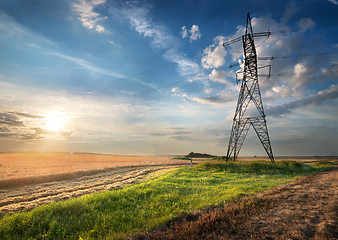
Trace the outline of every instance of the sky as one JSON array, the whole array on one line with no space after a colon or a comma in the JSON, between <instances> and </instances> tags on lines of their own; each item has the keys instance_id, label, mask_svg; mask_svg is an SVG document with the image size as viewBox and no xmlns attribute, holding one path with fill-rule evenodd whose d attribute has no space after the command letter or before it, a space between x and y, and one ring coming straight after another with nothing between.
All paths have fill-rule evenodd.
<instances>
[{"instance_id":1,"label":"sky","mask_svg":"<svg viewBox=\"0 0 338 240\"><path fill-rule=\"evenodd\" d=\"M231 128L240 86L236 82L236 73L243 68L243 50L241 41L224 47L223 43L244 34L247 12L251 13L253 32L271 32L271 36L254 38L258 57L273 57L272 61L258 60L258 66L271 65L271 77L265 77L268 68L259 68L259 82L274 156L291 156L338 155L338 0L293 0L289 1L257 0L252 1L196 0L145 1L139 0L11 0L0 2L0 151L37 151L86 152L141 155L187 154L191 151L221 155L226 155ZM253 129L250 129L239 156L262 156L266 155Z\"/></svg>"}]
</instances>

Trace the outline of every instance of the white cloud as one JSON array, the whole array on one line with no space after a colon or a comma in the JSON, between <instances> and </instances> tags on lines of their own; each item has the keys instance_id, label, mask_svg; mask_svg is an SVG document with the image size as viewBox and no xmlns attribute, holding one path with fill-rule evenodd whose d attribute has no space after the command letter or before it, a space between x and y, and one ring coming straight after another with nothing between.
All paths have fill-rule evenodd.
<instances>
[{"instance_id":1,"label":"white cloud","mask_svg":"<svg viewBox=\"0 0 338 240\"><path fill-rule=\"evenodd\" d=\"M23 35L21 36L31 35L29 31L24 27L21 25L17 23L16 23L14 19L8 15L2 12L1 11L0 18L1 22L0 26L0 30L4 33L6 33L9 35Z\"/></svg>"},{"instance_id":2,"label":"white cloud","mask_svg":"<svg viewBox=\"0 0 338 240\"><path fill-rule=\"evenodd\" d=\"M271 78L267 79L261 78L260 80L260 84L263 88L263 92L266 92L268 97L280 99L287 98L291 98L303 96L307 94L307 88L312 84L318 81L322 81L324 77L329 77L331 73L325 76L326 68L320 68L321 62L327 62L327 60L324 60L320 57L316 58L312 57L308 59L297 59L292 61L286 60L278 60L273 63L282 63L279 65L273 65ZM327 68L328 70L332 68Z\"/></svg>"},{"instance_id":3,"label":"white cloud","mask_svg":"<svg viewBox=\"0 0 338 240\"><path fill-rule=\"evenodd\" d=\"M222 104L236 100L236 95L238 94L239 90L239 86L236 85L228 81L227 81L226 77L232 75L233 73L232 71L226 72L223 70L219 70L213 69L209 75L209 79L213 82L216 82L226 84L226 88L216 94L216 96L200 97L190 97L190 99L199 103L204 104L209 104L213 105ZM209 88L208 84L204 84L205 86L204 92L208 94L209 94L215 89ZM204 75L200 76L198 80L204 80L203 76Z\"/></svg>"},{"instance_id":4,"label":"white cloud","mask_svg":"<svg viewBox=\"0 0 338 240\"><path fill-rule=\"evenodd\" d=\"M297 10L296 5L297 4L293 1L292 0L286 8L285 13L284 11L283 15L281 19L281 23L283 24L286 24L295 14Z\"/></svg>"},{"instance_id":5,"label":"white cloud","mask_svg":"<svg viewBox=\"0 0 338 240\"><path fill-rule=\"evenodd\" d=\"M175 44L176 40L174 36L170 33L164 25L159 24L155 23L152 19L150 10L148 6L144 5L140 6L136 6L135 4L128 4L127 6L123 7L121 11L122 15L135 30L137 32L145 37L150 39L153 46L158 49L165 50L163 57L169 61L177 64L179 74L183 76L191 75L197 73L200 69L197 63L180 53L176 48Z\"/></svg>"},{"instance_id":6,"label":"white cloud","mask_svg":"<svg viewBox=\"0 0 338 240\"><path fill-rule=\"evenodd\" d=\"M174 87L176 88L172 88L172 93L178 92L179 91L179 87Z\"/></svg>"},{"instance_id":7,"label":"white cloud","mask_svg":"<svg viewBox=\"0 0 338 240\"><path fill-rule=\"evenodd\" d=\"M73 63L89 71L90 71L107 76L116 78L123 79L134 82L136 82L143 85L153 89L157 91L161 91L157 87L153 85L143 81L137 78L124 76L125 75L110 70L98 67L87 61L83 59L70 56L56 52L50 52L47 54L52 55L64 59Z\"/></svg>"},{"instance_id":8,"label":"white cloud","mask_svg":"<svg viewBox=\"0 0 338 240\"><path fill-rule=\"evenodd\" d=\"M219 92L216 96L200 97L190 97L189 99L193 101L197 102L201 104L216 105L228 103L236 101L236 96L238 93L238 88L237 90L235 84L234 86L230 86L230 87Z\"/></svg>"},{"instance_id":9,"label":"white cloud","mask_svg":"<svg viewBox=\"0 0 338 240\"><path fill-rule=\"evenodd\" d=\"M12 97L5 108L0 108L1 111L10 111L30 113L30 115L44 116L52 112L61 112L67 118L68 122L65 131L73 133L71 141L92 141L96 139L100 139L107 137L119 139L124 136L123 134L130 129L125 127L125 120L133 116L136 110L130 103L117 102L114 98L106 99L101 99L90 95L84 96L70 94L64 91L50 91L32 87L0 82L0 95L4 92L9 91ZM34 130L34 128L43 126L36 121L35 125L32 123L26 125Z\"/></svg>"},{"instance_id":10,"label":"white cloud","mask_svg":"<svg viewBox=\"0 0 338 240\"><path fill-rule=\"evenodd\" d=\"M338 62L333 62L333 63L328 66L329 67L323 68L322 67L321 71L324 77L327 78L331 79L338 78Z\"/></svg>"},{"instance_id":11,"label":"white cloud","mask_svg":"<svg viewBox=\"0 0 338 240\"><path fill-rule=\"evenodd\" d=\"M96 31L100 33L106 32L105 31L104 27L100 25L96 25L95 28Z\"/></svg>"},{"instance_id":12,"label":"white cloud","mask_svg":"<svg viewBox=\"0 0 338 240\"><path fill-rule=\"evenodd\" d=\"M0 24L0 29L10 36L15 36L15 39L24 39L28 47L39 49L40 53L58 57L73 63L89 71L111 77L116 78L123 79L141 84L157 91L160 91L158 87L156 87L152 84L143 81L135 77L128 77L124 75L114 71L107 69L102 68L91 63L81 58L75 57L61 53L61 51L56 50L61 48L53 42L39 35L32 32L28 29L17 23L9 16L5 14L0 14L0 22L4 24ZM112 44L120 48L120 46L116 44L112 41L108 41ZM95 1L98 3L101 1ZM48 50L52 48L54 50Z\"/></svg>"},{"instance_id":13,"label":"white cloud","mask_svg":"<svg viewBox=\"0 0 338 240\"><path fill-rule=\"evenodd\" d=\"M182 26L181 30L181 34L182 38L188 38L189 36L190 41L190 42L195 41L201 38L201 36L202 36L200 32L199 27L198 25L192 25L191 29L188 31L186 27L187 26ZM190 34L190 38L189 35L189 33Z\"/></svg>"},{"instance_id":14,"label":"white cloud","mask_svg":"<svg viewBox=\"0 0 338 240\"><path fill-rule=\"evenodd\" d=\"M59 53L55 52L50 52L49 54L66 60L71 62L88 70L94 72L108 76L116 78L126 79L127 78L123 75L106 69L100 68L94 65L83 59L74 57Z\"/></svg>"},{"instance_id":15,"label":"white cloud","mask_svg":"<svg viewBox=\"0 0 338 240\"><path fill-rule=\"evenodd\" d=\"M310 57L300 56L313 53L313 47L314 41L320 41L320 36L315 36L310 39L304 39L304 30L313 28L315 24L312 20L302 18L297 21L302 31L296 32L291 32L291 28L287 25L276 21L268 17L252 18L252 24L254 32L263 32L268 30L272 32L271 37L265 37L255 38L255 44L258 57L263 56L272 56L276 58L271 62L265 61L258 61L259 65L272 64L271 77L267 79L263 77L259 78L261 90L263 95L267 92L267 96L276 98L297 97L306 94L308 86L317 81L321 81L325 77L335 76L333 69L335 69L331 59L324 55L315 55ZM233 44L228 47L226 51L237 61L243 58L242 54L243 50L241 44ZM243 27L239 25L238 30L234 36L227 36L226 39L231 39L242 34L239 32ZM327 44L326 48L328 52L332 51L333 46ZM259 69L259 74L265 74L264 69ZM286 34L273 34L280 33L281 30L285 30ZM285 59L284 56L290 56ZM330 72L330 74L324 74Z\"/></svg>"},{"instance_id":16,"label":"white cloud","mask_svg":"<svg viewBox=\"0 0 338 240\"><path fill-rule=\"evenodd\" d=\"M291 113L292 110L299 108L303 108L309 106L316 106L320 105L324 102L338 98L338 86L336 83L335 85L331 85L330 88L320 91L316 94L308 96L306 96L300 99L296 100L292 100L281 105L273 106L271 106L267 108L267 112L269 115L276 116L281 116L285 114Z\"/></svg>"},{"instance_id":17,"label":"white cloud","mask_svg":"<svg viewBox=\"0 0 338 240\"><path fill-rule=\"evenodd\" d=\"M130 25L134 28L136 32L143 35L143 36L151 39L153 45L158 48L163 49L169 48L175 38L167 32L166 28L162 25L154 23L151 18L149 9L146 7L128 6L130 7L124 7L122 10L123 17L127 19Z\"/></svg>"},{"instance_id":18,"label":"white cloud","mask_svg":"<svg viewBox=\"0 0 338 240\"><path fill-rule=\"evenodd\" d=\"M289 87L284 84L282 84L278 86L273 86L271 90L267 91L265 95L270 98L285 98L290 97L292 91Z\"/></svg>"},{"instance_id":19,"label":"white cloud","mask_svg":"<svg viewBox=\"0 0 338 240\"><path fill-rule=\"evenodd\" d=\"M190 42L192 42L192 41L200 39L202 35L201 34L199 30L199 26L197 25L192 25L191 29L189 31L191 35L190 36Z\"/></svg>"},{"instance_id":20,"label":"white cloud","mask_svg":"<svg viewBox=\"0 0 338 240\"><path fill-rule=\"evenodd\" d=\"M203 85L203 92L209 95L210 94L214 91L213 87L211 86L209 76L203 72L201 72L189 77L187 81L191 83L195 82L196 83Z\"/></svg>"},{"instance_id":21,"label":"white cloud","mask_svg":"<svg viewBox=\"0 0 338 240\"><path fill-rule=\"evenodd\" d=\"M181 34L182 38L187 38L188 36L188 32L185 26L182 26L181 30Z\"/></svg>"},{"instance_id":22,"label":"white cloud","mask_svg":"<svg viewBox=\"0 0 338 240\"><path fill-rule=\"evenodd\" d=\"M166 59L177 64L178 66L178 71L180 75L185 76L189 76L197 73L200 72L200 68L197 63L186 57L182 55L176 51L172 49L170 49L165 52L164 57Z\"/></svg>"},{"instance_id":23,"label":"white cloud","mask_svg":"<svg viewBox=\"0 0 338 240\"><path fill-rule=\"evenodd\" d=\"M259 77L259 82L263 97L266 96L268 101L275 101L281 103L308 96L310 92L307 88L314 83L320 81L337 78L338 74L336 70L338 65L333 59L323 55L316 55L309 57L293 57L298 54L302 56L313 52L313 41L317 41L320 39L304 39L304 31L314 28L315 24L311 19L305 18L299 19L298 24L300 31L296 33L291 31L289 26L283 23L278 22L268 17L252 18L252 25L255 32L263 32L268 30L273 33L269 38L265 37L255 38L255 44L258 57L263 56L272 56L276 58L271 62L265 61L258 61L259 66L270 64L272 65L271 74L271 78ZM215 38L213 44L204 50L201 62L204 69L211 69L209 76L210 81L226 84L226 91L233 96L237 95L236 90L239 87L226 80L228 77L235 78L234 73L230 73L221 69L231 57L232 62L242 61L243 57L243 51L241 42L223 48L222 43L240 36L244 33L245 27L240 25L234 35L226 36L219 36ZM215 97L201 97L192 99L202 103L214 104L221 103L225 100L219 94ZM291 11L285 14L284 22L287 22L293 13ZM266 74L266 69L263 68L258 70L259 74ZM326 48L331 49L335 47L327 44ZM281 30L285 30L285 34L278 34ZM282 56L291 56L286 58ZM211 84L209 87L214 88Z\"/></svg>"},{"instance_id":24,"label":"white cloud","mask_svg":"<svg viewBox=\"0 0 338 240\"><path fill-rule=\"evenodd\" d=\"M138 95L134 92L130 91L120 90L121 93L130 95L134 96L132 95Z\"/></svg>"},{"instance_id":25,"label":"white cloud","mask_svg":"<svg viewBox=\"0 0 338 240\"><path fill-rule=\"evenodd\" d=\"M338 1L336 0L327 0L330 2L336 5L338 5Z\"/></svg>"},{"instance_id":26,"label":"white cloud","mask_svg":"<svg viewBox=\"0 0 338 240\"><path fill-rule=\"evenodd\" d=\"M46 46L56 48L58 48L57 44L56 44L48 39L30 30L18 23L10 16L3 12L0 12L0 30L2 35L6 35L14 40L20 40L24 39L25 44L30 47L32 48L41 49Z\"/></svg>"},{"instance_id":27,"label":"white cloud","mask_svg":"<svg viewBox=\"0 0 338 240\"><path fill-rule=\"evenodd\" d=\"M206 88L202 91L205 93L209 95L210 94L215 90L212 88Z\"/></svg>"},{"instance_id":28,"label":"white cloud","mask_svg":"<svg viewBox=\"0 0 338 240\"><path fill-rule=\"evenodd\" d=\"M305 65L302 63L297 63L294 68L294 73L296 77L300 77L301 76L305 73L306 73L307 70Z\"/></svg>"},{"instance_id":29,"label":"white cloud","mask_svg":"<svg viewBox=\"0 0 338 240\"><path fill-rule=\"evenodd\" d=\"M212 68L217 68L221 66L225 63L225 60L226 52L224 47L220 45L219 45L215 47L210 47L206 48L203 52L203 56L201 60L201 61L203 68L209 69Z\"/></svg>"},{"instance_id":30,"label":"white cloud","mask_svg":"<svg viewBox=\"0 0 338 240\"><path fill-rule=\"evenodd\" d=\"M98 23L102 21L103 20L107 19L107 17L101 17L99 13L94 11L95 8L99 5L103 4L107 1L105 0L78 0L78 3L74 3L73 6L73 11L77 13L78 14L78 18L82 23L85 28L89 29L93 29L100 33L104 33L105 31L104 27Z\"/></svg>"},{"instance_id":31,"label":"white cloud","mask_svg":"<svg viewBox=\"0 0 338 240\"><path fill-rule=\"evenodd\" d=\"M208 76L204 73L199 73L195 75L190 77L188 80L188 82L203 81L201 82L208 81Z\"/></svg>"},{"instance_id":32,"label":"white cloud","mask_svg":"<svg viewBox=\"0 0 338 240\"><path fill-rule=\"evenodd\" d=\"M214 82L227 83L228 81L226 79L226 74L224 70L220 70L218 71L215 69L213 69L211 73L209 75L209 79Z\"/></svg>"},{"instance_id":33,"label":"white cloud","mask_svg":"<svg viewBox=\"0 0 338 240\"><path fill-rule=\"evenodd\" d=\"M207 98L209 97L204 98L198 97L191 97L191 101L192 100L201 104L207 104L216 105L222 103L224 103L224 101L218 97L214 97L210 98L211 97Z\"/></svg>"},{"instance_id":34,"label":"white cloud","mask_svg":"<svg viewBox=\"0 0 338 240\"><path fill-rule=\"evenodd\" d=\"M239 85L236 85L228 81L224 81L224 77L229 74L222 70L218 71L214 70L210 75L215 79L218 78L217 81L218 82L226 83L226 88L220 91L216 91L216 88L210 87L209 77L204 74L198 74L193 77L189 79L189 82L197 82L203 84L203 92L207 95L202 97L196 96L192 96L178 87L172 88L172 96L180 97L185 101L189 100L195 102L206 105L212 105L217 106L215 105L223 104L237 100L236 96L239 91ZM216 94L214 96L210 96L211 92Z\"/></svg>"},{"instance_id":35,"label":"white cloud","mask_svg":"<svg viewBox=\"0 0 338 240\"><path fill-rule=\"evenodd\" d=\"M113 46L118 48L122 48L123 47L119 44L118 44L112 40L108 40L109 43Z\"/></svg>"},{"instance_id":36,"label":"white cloud","mask_svg":"<svg viewBox=\"0 0 338 240\"><path fill-rule=\"evenodd\" d=\"M297 22L297 24L300 30L298 31L302 32L306 32L305 31L313 29L316 25L316 23L312 20L309 18L302 18L301 20Z\"/></svg>"}]
</instances>

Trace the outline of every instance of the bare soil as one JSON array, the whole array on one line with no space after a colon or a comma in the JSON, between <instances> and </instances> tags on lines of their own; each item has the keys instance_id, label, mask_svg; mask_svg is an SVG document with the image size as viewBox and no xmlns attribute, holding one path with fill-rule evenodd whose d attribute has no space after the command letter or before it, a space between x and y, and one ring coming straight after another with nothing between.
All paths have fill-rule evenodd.
<instances>
[{"instance_id":1,"label":"bare soil","mask_svg":"<svg viewBox=\"0 0 338 240\"><path fill-rule=\"evenodd\" d=\"M187 165L191 163L183 160L177 160L167 157L150 157L128 156L99 155L91 154L64 154L60 153L54 154L24 153L12 153L10 154L0 154L0 216L10 213L18 211L31 209L37 206L84 195L120 187L142 180L151 173L162 170Z\"/></svg>"},{"instance_id":2,"label":"bare soil","mask_svg":"<svg viewBox=\"0 0 338 240\"><path fill-rule=\"evenodd\" d=\"M336 166L328 171L300 178L299 180L253 196L242 198L236 201L230 202L224 206L220 207L210 208L203 211L197 211L189 215L182 216L174 220L166 226L151 233L138 235L131 238L132 239L233 239L338 239L338 200L337 193L338 167Z\"/></svg>"}]
</instances>

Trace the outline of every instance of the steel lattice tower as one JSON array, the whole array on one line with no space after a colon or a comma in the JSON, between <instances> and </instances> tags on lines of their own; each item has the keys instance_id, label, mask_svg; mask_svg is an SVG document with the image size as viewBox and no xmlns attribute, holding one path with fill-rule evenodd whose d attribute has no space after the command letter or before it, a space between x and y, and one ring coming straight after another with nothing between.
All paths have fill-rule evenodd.
<instances>
[{"instance_id":1,"label":"steel lattice tower","mask_svg":"<svg viewBox=\"0 0 338 240\"><path fill-rule=\"evenodd\" d=\"M236 160L244 141L250 127L251 125L253 127L267 154L272 162L274 162L274 160L266 122L258 80L257 56L254 41L254 37L259 36L269 36L271 32L261 33L253 33L251 22L250 13L247 14L246 29L245 34L241 38L243 44L244 54L244 65L243 76L235 114L233 120L232 128L227 153L227 159L230 159L233 154L233 160ZM240 40L240 37L222 45L224 46Z\"/></svg>"}]
</instances>

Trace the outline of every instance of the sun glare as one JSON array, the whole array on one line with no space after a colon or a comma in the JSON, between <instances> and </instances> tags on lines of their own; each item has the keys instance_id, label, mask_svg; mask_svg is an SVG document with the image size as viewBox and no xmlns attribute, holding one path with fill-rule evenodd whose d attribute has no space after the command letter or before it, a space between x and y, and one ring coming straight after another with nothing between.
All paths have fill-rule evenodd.
<instances>
[{"instance_id":1,"label":"sun glare","mask_svg":"<svg viewBox=\"0 0 338 240\"><path fill-rule=\"evenodd\" d=\"M58 132L56 131L61 131L65 125L66 121L66 118L63 113L58 112L54 112L49 114L45 116L46 124L46 128L51 131Z\"/></svg>"}]
</instances>

